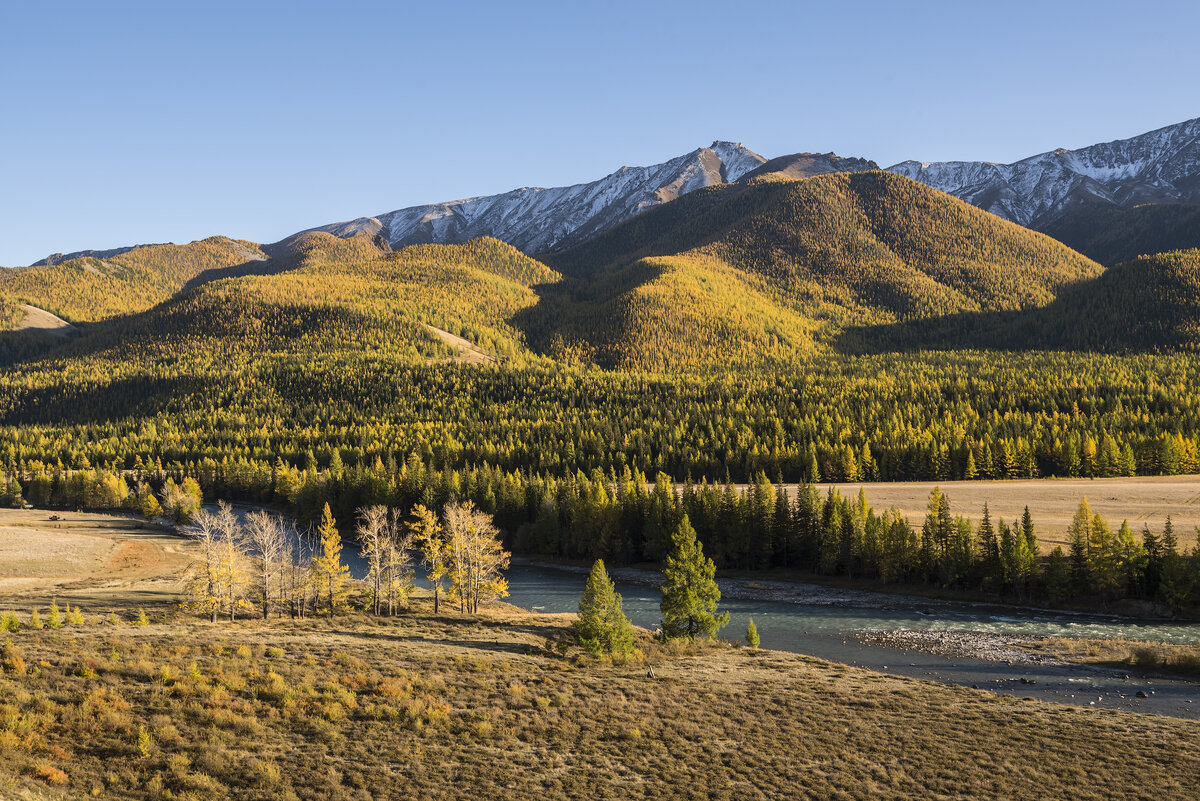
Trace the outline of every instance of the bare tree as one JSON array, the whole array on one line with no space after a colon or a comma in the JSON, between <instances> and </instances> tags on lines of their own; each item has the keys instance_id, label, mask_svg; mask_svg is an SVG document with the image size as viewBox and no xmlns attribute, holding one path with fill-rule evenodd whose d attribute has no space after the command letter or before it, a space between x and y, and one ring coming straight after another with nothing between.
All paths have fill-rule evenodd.
<instances>
[{"instance_id":1,"label":"bare tree","mask_svg":"<svg viewBox=\"0 0 1200 801\"><path fill-rule=\"evenodd\" d=\"M217 512L214 516L214 524L217 531L221 584L224 594L224 600L231 622L236 620L237 609L244 604L244 592L249 582L245 550L245 530L228 502L219 501Z\"/></svg>"},{"instance_id":2,"label":"bare tree","mask_svg":"<svg viewBox=\"0 0 1200 801\"><path fill-rule=\"evenodd\" d=\"M254 555L256 567L255 576L262 605L262 617L268 619L271 605L273 576L281 559L285 544L284 527L281 519L260 509L247 513L245 530L246 540Z\"/></svg>"},{"instance_id":3,"label":"bare tree","mask_svg":"<svg viewBox=\"0 0 1200 801\"><path fill-rule=\"evenodd\" d=\"M192 524L184 531L199 547L187 571L186 582L190 606L210 613L212 622L216 622L218 611L223 605L224 592L221 586L221 535L215 515L208 510L201 508L194 514Z\"/></svg>"},{"instance_id":4,"label":"bare tree","mask_svg":"<svg viewBox=\"0 0 1200 801\"><path fill-rule=\"evenodd\" d=\"M388 611L389 616L394 615L397 599L406 604L412 589L413 575L413 560L412 556L413 532L401 521L399 510L391 508L388 517L386 545L384 559L384 568L386 575L386 588Z\"/></svg>"},{"instance_id":5,"label":"bare tree","mask_svg":"<svg viewBox=\"0 0 1200 801\"><path fill-rule=\"evenodd\" d=\"M381 597L385 580L385 563L389 546L388 528L389 524L389 516L387 508L381 505L374 505L357 510L358 521L356 531L358 540L368 564L368 580L372 587L372 602L374 614L379 615L381 604Z\"/></svg>"},{"instance_id":6,"label":"bare tree","mask_svg":"<svg viewBox=\"0 0 1200 801\"><path fill-rule=\"evenodd\" d=\"M313 586L312 573L313 542L314 536L311 526L300 528L293 525L289 527L287 566L286 577L286 593L293 617L304 618L309 593Z\"/></svg>"}]
</instances>

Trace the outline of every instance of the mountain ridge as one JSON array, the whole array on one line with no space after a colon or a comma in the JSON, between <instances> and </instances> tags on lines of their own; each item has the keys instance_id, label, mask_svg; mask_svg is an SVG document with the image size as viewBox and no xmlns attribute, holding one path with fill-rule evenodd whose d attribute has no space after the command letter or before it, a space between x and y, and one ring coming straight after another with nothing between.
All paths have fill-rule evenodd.
<instances>
[{"instance_id":1,"label":"mountain ridge","mask_svg":"<svg viewBox=\"0 0 1200 801\"><path fill-rule=\"evenodd\" d=\"M925 162L910 160L890 166L887 170L913 179L953 195L1011 221L1039 230L1080 203L1101 202L1127 209L1145 203L1200 202L1200 117L1130 137L1073 149L1058 148L1007 164L978 161Z\"/></svg>"}]
</instances>

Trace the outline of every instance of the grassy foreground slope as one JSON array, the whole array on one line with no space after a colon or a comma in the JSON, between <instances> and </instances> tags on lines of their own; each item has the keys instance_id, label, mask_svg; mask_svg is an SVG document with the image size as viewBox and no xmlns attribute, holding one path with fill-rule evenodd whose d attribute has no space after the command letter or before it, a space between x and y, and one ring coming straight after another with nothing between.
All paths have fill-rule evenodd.
<instances>
[{"instance_id":1,"label":"grassy foreground slope","mask_svg":"<svg viewBox=\"0 0 1200 801\"><path fill-rule=\"evenodd\" d=\"M1027 308L1049 304L1064 287L1099 275L1103 268L1050 238L1008 222L904 177L876 171L824 175L797 181L775 176L696 192L641 215L583 245L548 259L571 279L545 292L540 306L523 320L534 342L545 348L559 340L595 354L601 364L654 369L761 361L763 356L796 357L811 350L814 342L849 324L880 323L973 311Z\"/></svg>"},{"instance_id":2,"label":"grassy foreground slope","mask_svg":"<svg viewBox=\"0 0 1200 801\"><path fill-rule=\"evenodd\" d=\"M183 245L156 245L137 248L105 259L82 257L58 264L0 270L0 296L12 302L26 303L46 310L71 322L91 322L143 311L171 297L190 281L210 271L219 271L267 258L255 243L221 237L213 237Z\"/></svg>"},{"instance_id":3,"label":"grassy foreground slope","mask_svg":"<svg viewBox=\"0 0 1200 801\"><path fill-rule=\"evenodd\" d=\"M546 650L547 639L561 637L569 620L494 608L473 620L451 613L435 616L418 600L417 611L396 619L343 618L211 625L183 620L142 626L97 622L51 631L21 631L4 648L0 687L0 795L7 797L315 799L492 799L563 798L860 799L1069 797L1079 799L1190 798L1200 766L1200 724L1154 716L1080 709L897 678L784 653L715 646L695 650L647 645L654 678L645 664L603 665Z\"/></svg>"}]
</instances>

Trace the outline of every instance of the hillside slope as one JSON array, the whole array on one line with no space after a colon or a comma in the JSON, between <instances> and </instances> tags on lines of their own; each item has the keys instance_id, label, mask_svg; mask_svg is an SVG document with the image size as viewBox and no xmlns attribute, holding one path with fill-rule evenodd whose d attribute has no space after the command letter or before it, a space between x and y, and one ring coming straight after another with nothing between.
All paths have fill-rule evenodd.
<instances>
[{"instance_id":1,"label":"hillside slope","mask_svg":"<svg viewBox=\"0 0 1200 801\"><path fill-rule=\"evenodd\" d=\"M553 271L506 244L486 238L461 245L416 246L381 255L364 236L345 241L324 233L307 236L297 247L289 268L205 282L150 310L91 328L77 341L54 355L62 357L97 357L115 360L210 359L225 356L254 360L273 354L306 354L316 361L341 352L363 353L380 352L405 363L450 357L455 351L440 342L429 327L461 337L486 354L503 359L527 354L519 333L505 321L537 298L530 286L558 279Z\"/></svg>"},{"instance_id":2,"label":"hillside slope","mask_svg":"<svg viewBox=\"0 0 1200 801\"><path fill-rule=\"evenodd\" d=\"M1054 302L1044 307L1014 311L960 314L934 319L849 329L839 338L839 346L848 351L889 352L899 350L1067 350L1109 352L1200 350L1200 250L1194 249L1145 256L1114 266L1096 278L1065 289Z\"/></svg>"},{"instance_id":3,"label":"hillside slope","mask_svg":"<svg viewBox=\"0 0 1200 801\"><path fill-rule=\"evenodd\" d=\"M545 349L561 343L592 354L603 364L651 368L794 357L846 325L934 317L958 312L1024 308L1049 304L1065 286L1100 274L1102 267L1049 238L1002 220L947 195L900 176L878 171L823 175L799 181L772 176L740 186L718 187L695 193L632 220L583 245L546 259L571 279L546 291L536 313L522 317L532 342Z\"/></svg>"},{"instance_id":4,"label":"hillside slope","mask_svg":"<svg viewBox=\"0 0 1200 801\"><path fill-rule=\"evenodd\" d=\"M1039 230L1103 264L1112 265L1144 255L1200 247L1200 203L1168 203L1146 204L1125 208L1103 203L1082 203L1068 210L1042 225Z\"/></svg>"},{"instance_id":5,"label":"hillside slope","mask_svg":"<svg viewBox=\"0 0 1200 801\"><path fill-rule=\"evenodd\" d=\"M107 258L83 257L62 262L0 271L0 296L12 303L28 303L74 323L91 322L143 311L167 299L200 276L266 260L267 256L253 243L221 237L213 237L183 245L157 245L135 248Z\"/></svg>"}]
</instances>

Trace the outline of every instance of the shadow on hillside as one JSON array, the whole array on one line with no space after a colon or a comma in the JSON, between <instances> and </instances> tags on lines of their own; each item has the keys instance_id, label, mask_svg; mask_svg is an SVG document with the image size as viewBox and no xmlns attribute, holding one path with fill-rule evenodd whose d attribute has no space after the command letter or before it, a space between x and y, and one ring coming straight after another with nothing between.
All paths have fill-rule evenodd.
<instances>
[{"instance_id":1,"label":"shadow on hillside","mask_svg":"<svg viewBox=\"0 0 1200 801\"><path fill-rule=\"evenodd\" d=\"M583 277L564 277L560 282L534 285L532 289L538 297L538 302L519 311L507 321L523 333L530 348L536 352L560 360L575 357L594 361L602 367L613 368L619 355L613 346L619 341L629 313L625 299L641 287L654 281L662 274L661 268L641 260L614 270Z\"/></svg>"},{"instance_id":2,"label":"shadow on hillside","mask_svg":"<svg viewBox=\"0 0 1200 801\"><path fill-rule=\"evenodd\" d=\"M88 424L129 417L152 417L161 411L175 398L189 396L219 398L227 389L227 383L213 378L183 375L170 377L141 374L116 380L103 385L83 386L68 382L13 390L10 394L9 401L0 418L0 424L11 425L40 424Z\"/></svg>"},{"instance_id":3,"label":"shadow on hillside","mask_svg":"<svg viewBox=\"0 0 1200 801\"><path fill-rule=\"evenodd\" d=\"M248 261L231 267L209 269L202 272L185 283L176 296L183 294L196 288L215 281L230 278L238 278L252 276L267 276L276 275L293 270L298 266L298 260L290 256L280 256L282 257Z\"/></svg>"}]
</instances>

